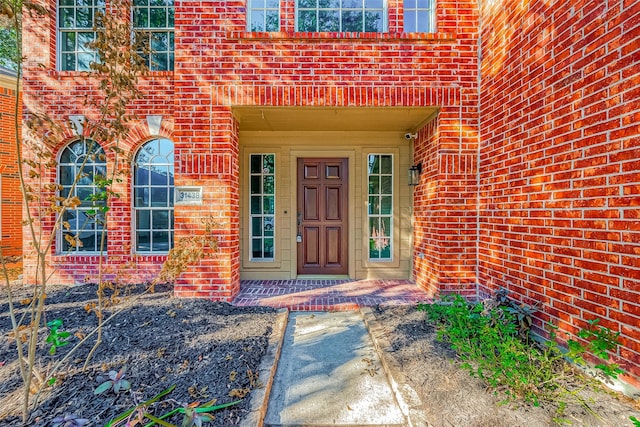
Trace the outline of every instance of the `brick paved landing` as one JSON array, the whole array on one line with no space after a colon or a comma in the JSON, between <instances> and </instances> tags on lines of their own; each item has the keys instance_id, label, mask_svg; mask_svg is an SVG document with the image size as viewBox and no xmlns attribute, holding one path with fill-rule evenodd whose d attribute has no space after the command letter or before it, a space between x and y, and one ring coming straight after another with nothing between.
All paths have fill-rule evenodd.
<instances>
[{"instance_id":1,"label":"brick paved landing","mask_svg":"<svg viewBox=\"0 0 640 427\"><path fill-rule=\"evenodd\" d=\"M232 303L238 306L248 306L255 305L289 309L295 311L355 310L361 307L383 304L411 304L429 299L428 295L409 280L356 280L344 279L338 280L301 279L297 280L241 280L241 290Z\"/></svg>"}]
</instances>

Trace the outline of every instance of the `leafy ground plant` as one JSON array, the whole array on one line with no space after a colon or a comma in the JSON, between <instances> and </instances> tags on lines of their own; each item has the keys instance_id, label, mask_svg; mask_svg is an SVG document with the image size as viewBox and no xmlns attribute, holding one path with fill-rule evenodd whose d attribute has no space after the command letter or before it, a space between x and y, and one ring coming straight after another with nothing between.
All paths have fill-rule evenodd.
<instances>
[{"instance_id":1,"label":"leafy ground plant","mask_svg":"<svg viewBox=\"0 0 640 427\"><path fill-rule=\"evenodd\" d=\"M239 400L223 404L215 405L216 399L212 400L202 405L198 402L183 405L161 415L154 416L152 406L170 393L175 389L175 384L148 400L126 411L103 426L106 427L115 427L126 421L126 426L131 427L139 424L148 427L159 425L167 427L176 427L178 426L165 420L176 414L182 414L182 420L181 427L202 427L204 423L212 421L216 417L211 413L237 404Z\"/></svg>"},{"instance_id":2,"label":"leafy ground plant","mask_svg":"<svg viewBox=\"0 0 640 427\"><path fill-rule=\"evenodd\" d=\"M505 393L507 401L521 398L536 405L542 400L556 402L561 413L567 399L578 399L578 389L568 387L567 379L573 375L571 368L564 362L567 358L575 363L584 364L583 356L588 352L602 358L604 362L596 366L604 376L614 377L623 371L616 365L608 363L608 352L614 350L618 344L617 335L606 328L599 327L597 320L590 322L589 328L581 330L578 335L587 344L574 340L567 340L568 350L562 349L556 341L556 327L550 326L551 340L541 345L527 337L523 338L519 331L522 319L506 307L499 306L487 311L482 303L471 304L459 295L452 295L435 304L422 304L417 308L426 312L428 319L439 324L438 338L451 344L463 362L463 367L473 375L482 378L497 392ZM586 402L581 402L587 408Z\"/></svg>"},{"instance_id":3,"label":"leafy ground plant","mask_svg":"<svg viewBox=\"0 0 640 427\"><path fill-rule=\"evenodd\" d=\"M65 346L71 343L67 340L71 337L71 333L66 331L61 330L63 326L63 321L60 319L55 319L46 323L49 330L49 333L46 339L46 342L51 345L49 352L50 355L55 355L57 348Z\"/></svg>"},{"instance_id":4,"label":"leafy ground plant","mask_svg":"<svg viewBox=\"0 0 640 427\"><path fill-rule=\"evenodd\" d=\"M91 421L88 419L81 418L73 414L66 414L66 415L54 418L52 421L52 427L82 427L88 424Z\"/></svg>"},{"instance_id":5,"label":"leafy ground plant","mask_svg":"<svg viewBox=\"0 0 640 427\"><path fill-rule=\"evenodd\" d=\"M93 392L97 395L103 393L108 390L113 390L113 392L117 394L123 391L130 390L131 386L130 382L123 378L126 372L126 367L122 367L119 371L109 371L108 376L109 379L101 383Z\"/></svg>"}]
</instances>

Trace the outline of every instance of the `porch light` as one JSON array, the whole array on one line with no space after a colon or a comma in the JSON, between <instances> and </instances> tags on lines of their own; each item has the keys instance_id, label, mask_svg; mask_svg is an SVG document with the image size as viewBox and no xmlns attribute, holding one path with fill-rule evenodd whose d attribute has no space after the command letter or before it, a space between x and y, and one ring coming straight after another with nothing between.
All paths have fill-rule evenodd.
<instances>
[{"instance_id":1,"label":"porch light","mask_svg":"<svg viewBox=\"0 0 640 427\"><path fill-rule=\"evenodd\" d=\"M415 186L419 185L420 175L422 171L422 165L423 164L419 163L416 165L411 166L408 170L408 185L411 186Z\"/></svg>"}]
</instances>

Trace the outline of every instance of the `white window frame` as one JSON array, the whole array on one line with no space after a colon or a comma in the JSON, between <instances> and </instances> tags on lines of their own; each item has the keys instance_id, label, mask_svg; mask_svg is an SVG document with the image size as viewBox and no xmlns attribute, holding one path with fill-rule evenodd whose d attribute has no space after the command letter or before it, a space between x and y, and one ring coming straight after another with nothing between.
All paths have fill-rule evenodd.
<instances>
[{"instance_id":1,"label":"white window frame","mask_svg":"<svg viewBox=\"0 0 640 427\"><path fill-rule=\"evenodd\" d=\"M372 152L367 154L366 159L366 165L367 211L366 219L367 235L367 258L369 263L388 263L394 261L395 243L394 235L395 181L395 156L391 153L377 153ZM391 167L391 173L383 173L380 169L377 173L370 172L370 160L372 156L384 157L388 157ZM378 177L378 189L382 189L381 181L383 177L391 179L390 185L390 192L387 193L370 191L370 179L373 175ZM383 257L371 258L371 251L372 239L380 250L385 240L388 241L389 253L389 257L381 258ZM373 231L371 227L371 219L378 218L379 224L383 224L382 219L388 217L389 229L384 231L384 235L373 235ZM390 213L382 213L382 204L381 202L383 198L390 198ZM377 208L371 201L376 199L378 200ZM380 225L376 231L379 232L384 228Z\"/></svg>"},{"instance_id":2,"label":"white window frame","mask_svg":"<svg viewBox=\"0 0 640 427\"><path fill-rule=\"evenodd\" d=\"M436 33L436 22L435 18L436 6L436 0L404 0L404 14L403 18L404 32L419 33ZM420 25L422 24L426 24L428 28L424 31L419 31ZM423 16L428 13L428 19L426 23L421 20L421 16ZM411 30L407 26L408 19L413 19Z\"/></svg>"},{"instance_id":3,"label":"white window frame","mask_svg":"<svg viewBox=\"0 0 640 427\"><path fill-rule=\"evenodd\" d=\"M105 10L105 0L89 0L92 5L78 5L82 0L57 0L56 5L56 68L61 71L90 71L89 63L97 61L97 52L83 45L79 46L79 35L90 35L94 41L97 35L93 28L94 28L96 12ZM77 27L77 18L79 11L87 8L91 15L91 26ZM60 26L61 14L62 9L73 11L73 26L65 27ZM67 54L74 55L74 68L63 68L63 63L62 56ZM62 39L70 34L74 34L74 46L73 50L66 50ZM80 61L78 59L79 55L91 56L91 60L87 63L87 68L79 68Z\"/></svg>"},{"instance_id":4,"label":"white window frame","mask_svg":"<svg viewBox=\"0 0 640 427\"><path fill-rule=\"evenodd\" d=\"M150 178L148 184L139 184L137 181L137 167L139 163L139 157L145 147L160 141L166 141L170 142L172 146L172 150L165 155L154 153L143 165L149 165L165 167L169 170L172 176L175 176L175 166L174 157L175 145L173 141L167 138L157 137L148 140L141 145L135 154L132 165L132 188L131 195L132 215L133 245L135 253L144 254L166 254L174 246L175 230L174 202L175 184L169 182L165 185L153 185ZM165 232L169 233L169 244L167 250L153 250L153 232ZM154 206L151 204L152 188L165 188L167 192L167 206ZM169 219L169 228L153 228L153 211L167 211ZM136 189L148 189L150 204L149 206L137 206ZM138 212L149 211L149 227L144 229L139 229L137 220ZM138 237L140 232L149 232L149 250L140 250L138 244ZM153 160L159 157L164 157L167 161L161 162Z\"/></svg>"},{"instance_id":5,"label":"white window frame","mask_svg":"<svg viewBox=\"0 0 640 427\"><path fill-rule=\"evenodd\" d=\"M247 234L249 241L248 247L249 251L249 261L254 262L274 262L276 259L277 234L276 207L277 188L276 187L276 153L249 153L249 166L248 170L249 174L248 189L249 198L248 203L248 215L249 221ZM271 238L273 242L272 253L272 257L258 257L254 256L253 245L255 240L261 240L263 256L265 251L265 240ZM252 158L255 156L260 156L263 165L261 172L252 172ZM265 177L272 177L273 181L273 193L264 193L264 187ZM264 166L264 160L265 156L272 156L273 160L273 172L267 172ZM261 191L257 193L252 193L252 182L254 177L260 177L260 181ZM260 213L252 213L252 197L260 198ZM260 219L262 226L261 231L262 235L254 235L253 223L255 219ZM265 212L264 202L266 196L273 198L273 205L269 212ZM265 235L267 221L270 221L271 233L270 237Z\"/></svg>"},{"instance_id":6,"label":"white window frame","mask_svg":"<svg viewBox=\"0 0 640 427\"><path fill-rule=\"evenodd\" d=\"M58 232L57 247L57 254L90 255L99 254L103 228L107 227L106 222L102 228L88 231L84 229L84 223L79 226L76 221L76 227L69 230L63 225ZM86 157L89 145L94 143L92 154L104 158L104 161L87 161L84 167L91 166L94 173L97 166L104 166L105 176L107 172L106 154L98 142L87 138L73 140L66 144L60 152L57 163L57 183L65 188L71 188L76 177L79 172L78 168L82 165L82 161L71 163L62 163L62 159L64 152L76 143L84 143L84 149L82 155ZM88 233L92 234L95 240L95 246L98 250L83 250L81 246L72 246L67 249L63 249L65 245L65 240L64 235L67 233L79 238L84 233ZM97 194L97 187L94 185L83 184L82 179L78 179L74 191L74 196L77 196L79 191L83 189L90 189L91 194ZM62 183L62 167L71 167L73 172L71 175L72 182L68 183ZM66 208L63 213L76 212L76 218L80 218L77 213L97 208L93 206L79 206L74 209L70 208ZM106 245L101 252L106 253L107 251ZM64 216L61 220L65 221ZM108 243L108 235L106 241ZM87 201L80 199L83 202Z\"/></svg>"},{"instance_id":7,"label":"white window frame","mask_svg":"<svg viewBox=\"0 0 640 427\"><path fill-rule=\"evenodd\" d=\"M299 0L295 0L295 25L296 31L309 32L353 32L355 31L346 31L342 25L342 13L351 11L355 12L360 11L365 14L367 10L380 11L382 18L382 28L380 31L376 31L373 33L384 33L388 32L388 7L387 0L382 0L382 8L367 8L366 5L367 0L358 0L362 5L358 7L342 7L342 0L337 7L320 7L317 2L317 7L299 7ZM334 31L332 30L321 30L317 29L312 31L302 30L299 27L299 19L300 11L313 11L316 10L316 22L318 26L319 14L323 11L328 12L332 11L338 13L338 29ZM360 30L355 32L366 32L364 31L366 23L363 17L363 28Z\"/></svg>"},{"instance_id":8,"label":"white window frame","mask_svg":"<svg viewBox=\"0 0 640 427\"><path fill-rule=\"evenodd\" d=\"M148 41L151 52L149 58L145 59L150 71L173 71L175 60L175 5L173 0L161 0L165 3L161 5L151 4L154 0L147 0L146 5L137 4L134 0L131 9L131 20L134 32L141 34L148 34ZM151 17L152 11L157 11L164 10L164 20L165 26L161 27L151 27ZM154 41L154 36L166 35L166 50L156 50L157 45ZM147 26L138 26L136 22L137 11L146 11ZM166 68L162 67L158 67L158 62L152 60L155 55L161 55L165 56L166 64ZM143 52L139 52L143 56L147 55Z\"/></svg>"},{"instance_id":9,"label":"white window frame","mask_svg":"<svg viewBox=\"0 0 640 427\"><path fill-rule=\"evenodd\" d=\"M280 18L281 4L280 0L247 0L247 11L246 28L248 32L276 32L280 31ZM267 29L267 13L277 11L277 20L278 24L276 29ZM254 30L252 27L254 13L263 13L262 22L262 28ZM270 6L272 2L277 4L277 6ZM257 6L259 3L263 7Z\"/></svg>"}]
</instances>

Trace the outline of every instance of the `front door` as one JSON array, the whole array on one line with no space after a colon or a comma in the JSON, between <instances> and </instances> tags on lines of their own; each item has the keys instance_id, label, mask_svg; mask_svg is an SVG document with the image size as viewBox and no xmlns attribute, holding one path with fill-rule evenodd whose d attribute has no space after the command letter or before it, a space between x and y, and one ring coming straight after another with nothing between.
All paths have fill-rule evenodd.
<instances>
[{"instance_id":1,"label":"front door","mask_svg":"<svg viewBox=\"0 0 640 427\"><path fill-rule=\"evenodd\" d=\"M297 272L301 275L309 274L320 275L348 275L347 254L348 234L347 221L348 205L348 159L336 158L299 158L297 165L298 180L297 189Z\"/></svg>"}]
</instances>

